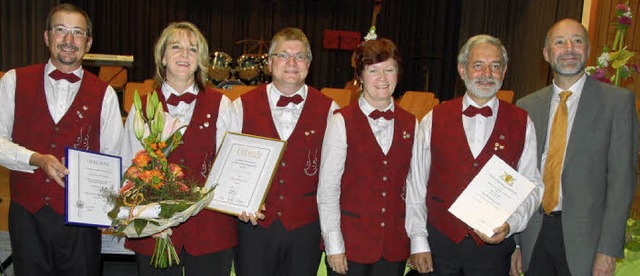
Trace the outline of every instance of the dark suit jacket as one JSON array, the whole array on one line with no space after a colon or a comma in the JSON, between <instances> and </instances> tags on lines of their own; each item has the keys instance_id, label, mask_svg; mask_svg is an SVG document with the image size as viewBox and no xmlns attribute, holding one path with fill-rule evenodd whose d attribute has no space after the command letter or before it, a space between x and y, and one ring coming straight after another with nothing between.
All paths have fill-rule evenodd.
<instances>
[{"instance_id":1,"label":"dark suit jacket","mask_svg":"<svg viewBox=\"0 0 640 276\"><path fill-rule=\"evenodd\" d=\"M567 146L562 175L562 222L567 261L572 275L591 275L594 257L597 252L616 257L623 257L626 221L637 185L638 127L634 94L627 90L603 83L587 77L580 99ZM538 144L538 161L542 156L546 142L553 88L548 86L519 100L517 105L528 111L535 125ZM542 221L542 212L536 212L530 220L526 230L520 234L519 240L523 258L523 270L527 269Z\"/></svg>"}]
</instances>

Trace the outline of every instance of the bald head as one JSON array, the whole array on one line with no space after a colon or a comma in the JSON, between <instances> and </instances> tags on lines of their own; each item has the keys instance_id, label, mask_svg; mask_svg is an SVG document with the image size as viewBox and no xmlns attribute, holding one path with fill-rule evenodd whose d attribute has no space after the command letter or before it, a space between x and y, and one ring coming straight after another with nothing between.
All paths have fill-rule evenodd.
<instances>
[{"instance_id":1,"label":"bald head","mask_svg":"<svg viewBox=\"0 0 640 276\"><path fill-rule=\"evenodd\" d=\"M583 37L587 47L589 47L590 43L587 28L575 19L568 18L558 21L548 29L545 38L545 47L548 47L552 37L556 32L569 29L575 31L579 30L580 35Z\"/></svg>"}]
</instances>

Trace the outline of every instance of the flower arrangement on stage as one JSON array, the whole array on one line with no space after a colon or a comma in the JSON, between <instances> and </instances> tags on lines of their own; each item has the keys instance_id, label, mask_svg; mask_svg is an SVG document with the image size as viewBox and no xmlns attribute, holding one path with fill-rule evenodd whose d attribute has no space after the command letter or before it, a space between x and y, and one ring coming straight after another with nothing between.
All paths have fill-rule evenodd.
<instances>
[{"instance_id":1,"label":"flower arrangement on stage","mask_svg":"<svg viewBox=\"0 0 640 276\"><path fill-rule=\"evenodd\" d=\"M635 53L628 51L626 46L624 45L625 33L632 23L632 13L628 3L616 5L617 20L616 27L616 34L611 48L605 46L601 55L598 57L596 66L590 66L586 68L586 73L597 80L619 86L621 81L631 77L632 72L638 73L638 66L634 64L627 64L629 60Z\"/></svg>"},{"instance_id":2,"label":"flower arrangement on stage","mask_svg":"<svg viewBox=\"0 0 640 276\"><path fill-rule=\"evenodd\" d=\"M179 130L186 126L163 110L162 104L159 100L156 91L146 98L146 116L142 115L142 105L140 97L136 91L134 98L134 103L136 110L133 129L136 137L141 143L144 149L138 152L123 177L123 185L117 194L109 195L115 207L109 213L115 233L125 235L130 238L153 236L156 240L156 246L151 261L152 266L158 268L164 268L180 263L179 259L170 238L171 228L185 221L190 217L196 214L210 203L213 198L213 192L205 188L198 187L198 183L186 180L182 167L167 161L168 155L182 143L182 135Z\"/></svg>"}]
</instances>

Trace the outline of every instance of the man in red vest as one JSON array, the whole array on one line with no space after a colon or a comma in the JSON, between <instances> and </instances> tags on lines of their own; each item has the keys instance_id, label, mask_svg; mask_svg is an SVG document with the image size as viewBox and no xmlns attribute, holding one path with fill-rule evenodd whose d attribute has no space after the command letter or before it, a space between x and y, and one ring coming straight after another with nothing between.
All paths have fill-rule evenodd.
<instances>
[{"instance_id":1,"label":"man in red vest","mask_svg":"<svg viewBox=\"0 0 640 276\"><path fill-rule=\"evenodd\" d=\"M407 184L407 213L406 228L411 240L411 252L410 263L421 273L433 271L437 275L509 275L510 255L516 249L512 234L524 230L528 220L540 203L543 187L537 165L535 128L525 111L510 104L499 100L495 96L501 86L507 67L507 53L499 39L486 35L478 35L469 39L461 49L458 56L458 71L466 86L467 90L464 96L444 103L438 106L420 122L421 154L412 162ZM494 229L494 235L490 237L472 229L450 213L448 209L479 171L493 155L496 155L537 186L506 222Z\"/></svg>"},{"instance_id":2,"label":"man in red vest","mask_svg":"<svg viewBox=\"0 0 640 276\"><path fill-rule=\"evenodd\" d=\"M50 60L45 64L40 64L9 70L0 81L0 164L10 169L11 201L9 213L9 226L15 275L100 275L101 236L99 229L64 225L65 200L64 178L69 172L61 161L65 154L65 146L114 155L119 155L119 145L123 129L117 97L113 89L94 75L84 70L81 65L84 54L90 49L92 42L92 24L86 12L71 4L62 4L52 9L47 18L44 40L50 51Z\"/></svg>"},{"instance_id":3,"label":"man in red vest","mask_svg":"<svg viewBox=\"0 0 640 276\"><path fill-rule=\"evenodd\" d=\"M243 95L234 102L237 112L239 127L243 133L279 139L287 141L287 146L283 154L279 168L275 173L265 201L266 209L263 220L251 222L259 224L240 223L238 227L238 243L235 267L238 275L316 275L320 260L320 231L316 199L319 166L322 142L327 123L333 112L338 106L315 88L305 85L305 81L312 57L309 41L303 32L296 28L284 28L276 33L271 41L268 64L274 82L259 87Z\"/></svg>"}]
</instances>

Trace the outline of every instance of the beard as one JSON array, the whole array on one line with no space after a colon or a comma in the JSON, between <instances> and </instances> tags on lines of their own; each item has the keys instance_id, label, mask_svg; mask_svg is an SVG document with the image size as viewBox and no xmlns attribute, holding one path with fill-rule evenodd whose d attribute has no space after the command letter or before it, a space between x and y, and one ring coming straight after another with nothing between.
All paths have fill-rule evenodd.
<instances>
[{"instance_id":1,"label":"beard","mask_svg":"<svg viewBox=\"0 0 640 276\"><path fill-rule=\"evenodd\" d=\"M75 64L78 60L78 57L74 55L69 56L61 54L63 53L63 48L67 48L77 52L78 50L79 52L79 47L76 46L71 44L61 44L56 47L59 51L56 56L57 60L61 63L67 65L71 65Z\"/></svg>"},{"instance_id":2,"label":"beard","mask_svg":"<svg viewBox=\"0 0 640 276\"><path fill-rule=\"evenodd\" d=\"M561 75L572 76L576 75L584 71L586 66L586 62L581 54L571 52L571 53L562 54L558 56L558 57L554 62L550 64L553 71ZM572 67L568 67L565 65L563 65L556 60L567 57L578 58L578 63Z\"/></svg>"},{"instance_id":3,"label":"beard","mask_svg":"<svg viewBox=\"0 0 640 276\"><path fill-rule=\"evenodd\" d=\"M478 98L485 99L489 99L495 96L501 87L502 85L502 80L497 80L491 77L482 77L474 79L469 79L466 75L464 79L463 79L468 92L474 96ZM487 91L480 87L476 83L479 82L492 82L495 84L491 87L487 89L490 89Z\"/></svg>"}]
</instances>

